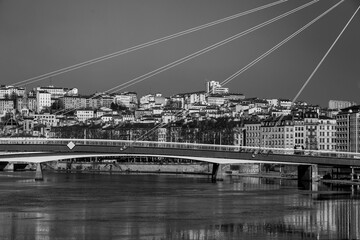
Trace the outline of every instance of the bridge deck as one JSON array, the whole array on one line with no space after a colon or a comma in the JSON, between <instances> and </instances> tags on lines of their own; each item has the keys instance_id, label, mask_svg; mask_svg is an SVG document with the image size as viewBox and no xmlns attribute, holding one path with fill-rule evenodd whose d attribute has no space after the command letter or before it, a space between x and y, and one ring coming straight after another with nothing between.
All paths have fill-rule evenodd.
<instances>
[{"instance_id":1,"label":"bridge deck","mask_svg":"<svg viewBox=\"0 0 360 240\"><path fill-rule=\"evenodd\" d=\"M71 149L67 146L63 144L0 144L0 151L9 152L14 152L18 151L23 152L18 154L4 155L0 155L0 161L26 161L30 162L30 157L34 158L39 160L33 162L39 162L52 161L48 159L56 160L80 157L107 156L135 155L150 156L163 156L183 158L216 163L232 163L241 162L245 160L249 162L266 162L292 164L312 164L332 166L355 166L360 167L360 159L352 158L346 158L299 155L279 154L255 154L251 152L228 151L193 149L189 149L161 147L128 147L124 149L118 146L86 145L77 145ZM40 153L33 153L35 152L42 152Z\"/></svg>"}]
</instances>

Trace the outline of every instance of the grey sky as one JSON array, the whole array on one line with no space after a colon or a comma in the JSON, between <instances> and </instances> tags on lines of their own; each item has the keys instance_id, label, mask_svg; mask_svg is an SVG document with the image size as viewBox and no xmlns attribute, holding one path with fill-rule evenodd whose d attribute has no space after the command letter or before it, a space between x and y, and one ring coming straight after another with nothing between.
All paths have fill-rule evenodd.
<instances>
[{"instance_id":1,"label":"grey sky","mask_svg":"<svg viewBox=\"0 0 360 240\"><path fill-rule=\"evenodd\" d=\"M30 0L0 0L0 84L10 84L123 49L225 17L275 1L259 0L148 0ZM224 39L305 3L310 1L290 0L286 3L163 43L36 83L25 87L53 84L54 86L77 87L84 94L104 91ZM317 3L286 18L181 65L124 90L137 92L141 95L149 93L162 92L165 96L177 93L204 90L206 80L222 81L336 3L339 0L322 0ZM343 4L300 35L295 38L227 85L232 92L240 92L248 96L276 98L293 98L342 29L360 3L358 0L346 0ZM359 95L360 85L360 14L358 14L324 63L300 97L300 99L316 104L326 105L329 99L351 100L360 103Z\"/></svg>"}]
</instances>

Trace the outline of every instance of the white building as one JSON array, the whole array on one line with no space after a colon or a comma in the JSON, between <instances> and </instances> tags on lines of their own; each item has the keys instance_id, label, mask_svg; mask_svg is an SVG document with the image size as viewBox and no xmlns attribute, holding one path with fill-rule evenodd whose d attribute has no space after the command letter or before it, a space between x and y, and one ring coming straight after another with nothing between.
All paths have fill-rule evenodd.
<instances>
[{"instance_id":1,"label":"white building","mask_svg":"<svg viewBox=\"0 0 360 240\"><path fill-rule=\"evenodd\" d=\"M292 101L287 99L279 99L279 106L287 109L290 109L292 105Z\"/></svg>"},{"instance_id":2,"label":"white building","mask_svg":"<svg viewBox=\"0 0 360 240\"><path fill-rule=\"evenodd\" d=\"M5 99L3 98L9 97L9 98L13 95L20 96L24 96L25 94L25 88L10 86L2 85L0 88L0 99Z\"/></svg>"},{"instance_id":3,"label":"white building","mask_svg":"<svg viewBox=\"0 0 360 240\"><path fill-rule=\"evenodd\" d=\"M227 99L223 96L221 95L211 95L207 97L207 101L208 105L213 105L220 106L224 104L225 104L226 100Z\"/></svg>"},{"instance_id":4,"label":"white building","mask_svg":"<svg viewBox=\"0 0 360 240\"><path fill-rule=\"evenodd\" d=\"M279 100L277 99L266 99L266 100L268 103L270 107L275 107L279 106Z\"/></svg>"},{"instance_id":5,"label":"white building","mask_svg":"<svg viewBox=\"0 0 360 240\"><path fill-rule=\"evenodd\" d=\"M317 129L318 131L318 135L317 133L318 139L318 143L319 147L318 148L319 150L336 151L336 119L329 118L320 116L319 120L319 124Z\"/></svg>"},{"instance_id":6,"label":"white building","mask_svg":"<svg viewBox=\"0 0 360 240\"><path fill-rule=\"evenodd\" d=\"M225 94L229 93L229 89L227 88L223 88L219 82L215 81L209 81L207 82L206 83L206 92L209 94Z\"/></svg>"},{"instance_id":7,"label":"white building","mask_svg":"<svg viewBox=\"0 0 360 240\"><path fill-rule=\"evenodd\" d=\"M37 91L36 94L36 109L39 114L45 107L50 107L51 105L51 94L45 91Z\"/></svg>"},{"instance_id":8,"label":"white building","mask_svg":"<svg viewBox=\"0 0 360 240\"><path fill-rule=\"evenodd\" d=\"M94 110L90 109L78 109L80 110L76 110L75 114L76 114L78 121L83 122L84 122L89 119L94 118L95 114L94 116Z\"/></svg>"},{"instance_id":9,"label":"white building","mask_svg":"<svg viewBox=\"0 0 360 240\"><path fill-rule=\"evenodd\" d=\"M328 105L329 109L336 109L338 110L346 108L352 106L353 106L357 104L354 102L349 101L335 100L330 100Z\"/></svg>"},{"instance_id":10,"label":"white building","mask_svg":"<svg viewBox=\"0 0 360 240\"><path fill-rule=\"evenodd\" d=\"M33 115L34 119L35 122L36 120L38 124L39 123L43 124L47 126L57 126L59 122L59 120L56 116L55 114L43 113L45 114L35 114Z\"/></svg>"},{"instance_id":11,"label":"white building","mask_svg":"<svg viewBox=\"0 0 360 240\"><path fill-rule=\"evenodd\" d=\"M58 87L50 86L41 86L43 87L38 87L37 86L36 91L43 91L47 92L51 94L51 98L57 99L64 96L65 94L70 95L78 95L78 89L76 88L71 89Z\"/></svg>"}]
</instances>

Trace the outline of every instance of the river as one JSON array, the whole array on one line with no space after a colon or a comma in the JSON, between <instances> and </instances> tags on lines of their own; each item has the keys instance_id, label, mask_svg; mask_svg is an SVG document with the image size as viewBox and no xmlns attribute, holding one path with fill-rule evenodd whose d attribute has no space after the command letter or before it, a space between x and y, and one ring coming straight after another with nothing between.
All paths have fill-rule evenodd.
<instances>
[{"instance_id":1,"label":"river","mask_svg":"<svg viewBox=\"0 0 360 240\"><path fill-rule=\"evenodd\" d=\"M316 191L299 188L296 180L266 179L247 177L229 177L221 182L213 183L205 176L161 175L77 174L44 172L44 181L38 182L33 181L34 172L0 172L0 239L37 239L41 240L60 239L149 239L153 240L164 239L194 239L198 240L223 239L360 239L360 190L358 186L333 186L319 183Z\"/></svg>"}]
</instances>

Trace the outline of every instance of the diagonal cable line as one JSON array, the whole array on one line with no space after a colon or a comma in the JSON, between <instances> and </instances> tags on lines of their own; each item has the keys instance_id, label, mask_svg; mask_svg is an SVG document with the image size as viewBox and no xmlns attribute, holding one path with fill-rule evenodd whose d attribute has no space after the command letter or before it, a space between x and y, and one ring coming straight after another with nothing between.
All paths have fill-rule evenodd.
<instances>
[{"instance_id":1,"label":"diagonal cable line","mask_svg":"<svg viewBox=\"0 0 360 240\"><path fill-rule=\"evenodd\" d=\"M135 78L105 91L105 93L114 93L122 90L147 79L158 74L174 67L190 60L194 58L210 51L216 48L226 44L254 31L270 24L287 16L303 9L319 1L320 0L314 0L308 3L307 3L287 12L280 15L264 22L244 31L234 35L226 39L216 43L198 51L186 56L166 65ZM64 113L64 114L71 111L76 109L71 109Z\"/></svg>"},{"instance_id":2,"label":"diagonal cable line","mask_svg":"<svg viewBox=\"0 0 360 240\"><path fill-rule=\"evenodd\" d=\"M13 85L20 85L33 83L47 78L55 76L75 70L84 67L103 61L129 53L150 46L169 40L191 33L213 26L222 23L256 12L285 2L289 0L281 0L268 4L249 10L224 18L205 24L192 28L173 34L160 38L138 45L125 49L109 54L96 58L67 67L54 71L38 76L31 78L12 84Z\"/></svg>"},{"instance_id":3,"label":"diagonal cable line","mask_svg":"<svg viewBox=\"0 0 360 240\"><path fill-rule=\"evenodd\" d=\"M219 47L233 41L254 31L268 25L285 17L307 7L319 1L320 0L313 0L313 1L298 7L292 10L278 16L244 31L234 35L228 38L214 44L198 51L186 56L166 65L135 78L119 85L112 88L107 91L111 93L113 92L120 91L133 85L165 71L188 61L194 58L206 53Z\"/></svg>"},{"instance_id":4,"label":"diagonal cable line","mask_svg":"<svg viewBox=\"0 0 360 240\"><path fill-rule=\"evenodd\" d=\"M291 102L291 107L297 99L316 73L331 51L334 47L338 41L349 25L357 13L360 9L360 4L359 6L349 20L332 44L327 51L315 68L307 79L304 83L301 88ZM277 122L275 123L274 127L281 123L281 121L284 117L284 115L281 115L281 116Z\"/></svg>"},{"instance_id":5,"label":"diagonal cable line","mask_svg":"<svg viewBox=\"0 0 360 240\"><path fill-rule=\"evenodd\" d=\"M130 86L142 81L146 80L146 79L173 67L185 62L214 49L236 39L243 36L271 23L291 14L313 4L314 3L319 1L315 0L292 10L279 16L262 23L242 32L210 46L180 59L173 62L169 64L138 77L127 82L119 85L114 88L107 90L111 92L119 91ZM135 142L145 137L154 132L158 129L162 127L167 125L169 123L159 123L151 129L136 139L135 138ZM174 116L176 117L182 115L184 112L180 111Z\"/></svg>"},{"instance_id":6,"label":"diagonal cable line","mask_svg":"<svg viewBox=\"0 0 360 240\"><path fill-rule=\"evenodd\" d=\"M345 1L343 0L342 0L336 4L320 15L308 23L298 30L292 34L263 54L254 60L238 71L227 78L222 82L219 84L224 85L226 85L227 84L244 72L269 55L276 50L306 29L323 17L342 3Z\"/></svg>"},{"instance_id":7,"label":"diagonal cable line","mask_svg":"<svg viewBox=\"0 0 360 240\"><path fill-rule=\"evenodd\" d=\"M222 82L221 81L221 85L225 85L230 82L238 76L253 66L267 56L292 39L293 38L305 30L337 7L346 0L341 0L333 6L305 25L289 36L269 50L247 65L243 68L232 75L226 79ZM156 129L156 125L154 128L149 130L149 134L153 132L158 128L163 127L163 125L159 124L159 125ZM296 100L298 96L301 92L298 93L298 94L292 102L296 101ZM148 133L145 133L142 137L148 135ZM304 85L301 91L302 91L305 86ZM282 117L279 121L281 122L283 115ZM275 124L274 128L277 125ZM329 50L327 54L330 52ZM325 55L323 59L325 59ZM307 84L309 80L308 80L306 84Z\"/></svg>"}]
</instances>

